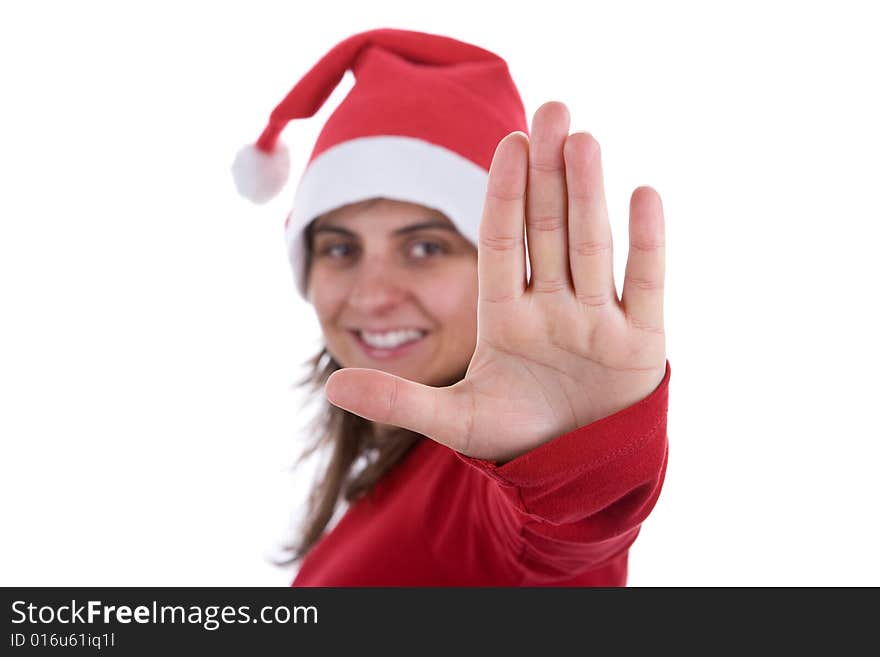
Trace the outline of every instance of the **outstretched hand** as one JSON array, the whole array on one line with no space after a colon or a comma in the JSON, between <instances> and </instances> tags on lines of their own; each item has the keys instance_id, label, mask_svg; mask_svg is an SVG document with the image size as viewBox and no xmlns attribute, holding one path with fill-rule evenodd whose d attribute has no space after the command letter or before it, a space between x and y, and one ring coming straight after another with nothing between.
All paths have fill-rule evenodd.
<instances>
[{"instance_id":1,"label":"outstretched hand","mask_svg":"<svg viewBox=\"0 0 880 657\"><path fill-rule=\"evenodd\" d=\"M410 429L471 457L506 462L561 435L612 414L645 398L664 380L666 357L663 324L664 220L660 196L650 187L637 187L630 200L629 250L622 296L618 298L613 277L612 246L598 143L587 133L568 134L571 119L565 104L552 101L541 106L534 115L530 137L515 131L501 140L494 154L479 234L478 255L479 296L477 345L463 381L439 389L373 369L346 368L333 373L324 388L329 402L373 421ZM527 237L531 279L527 282L523 224Z\"/></svg>"}]
</instances>

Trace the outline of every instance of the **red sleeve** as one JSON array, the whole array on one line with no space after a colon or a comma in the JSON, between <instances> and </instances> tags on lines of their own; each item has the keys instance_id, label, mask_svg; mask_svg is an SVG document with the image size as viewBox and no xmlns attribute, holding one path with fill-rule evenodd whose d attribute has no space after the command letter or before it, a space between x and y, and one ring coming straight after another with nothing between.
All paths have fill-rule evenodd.
<instances>
[{"instance_id":1,"label":"red sleeve","mask_svg":"<svg viewBox=\"0 0 880 657\"><path fill-rule=\"evenodd\" d=\"M524 581L543 583L570 578L600 566L629 548L637 536L640 525L653 508L659 496L665 474L667 458L666 424L670 367L667 360L665 378L650 395L638 403L550 441L502 465L456 453L464 461L484 474L491 484L483 487L476 501L494 546L508 552L523 571Z\"/></svg>"}]
</instances>

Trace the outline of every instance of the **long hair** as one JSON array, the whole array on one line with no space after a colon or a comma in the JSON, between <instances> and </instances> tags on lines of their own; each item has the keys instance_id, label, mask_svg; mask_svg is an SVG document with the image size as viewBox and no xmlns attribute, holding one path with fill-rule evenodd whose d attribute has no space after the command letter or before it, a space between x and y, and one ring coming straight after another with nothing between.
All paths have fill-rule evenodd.
<instances>
[{"instance_id":1,"label":"long hair","mask_svg":"<svg viewBox=\"0 0 880 657\"><path fill-rule=\"evenodd\" d=\"M318 437L299 455L295 465L299 466L306 458L321 450L328 456L322 475L318 477L308 496L305 514L296 541L283 546L289 558L276 562L282 566L300 561L322 536L341 499L350 502L370 493L378 481L408 454L414 445L425 438L419 434L399 427L390 427L384 431L377 431L375 423L333 405L325 400L320 413L309 426L309 431ZM321 351L307 361L311 370L298 384L308 386L313 394L322 394L324 386L331 373L341 368L326 348L322 347Z\"/></svg>"}]
</instances>

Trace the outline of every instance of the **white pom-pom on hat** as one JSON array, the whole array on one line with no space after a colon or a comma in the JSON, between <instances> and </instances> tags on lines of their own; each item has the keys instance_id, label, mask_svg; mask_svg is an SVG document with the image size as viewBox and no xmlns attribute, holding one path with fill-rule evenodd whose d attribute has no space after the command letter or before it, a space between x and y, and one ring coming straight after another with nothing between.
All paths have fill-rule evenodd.
<instances>
[{"instance_id":1,"label":"white pom-pom on hat","mask_svg":"<svg viewBox=\"0 0 880 657\"><path fill-rule=\"evenodd\" d=\"M247 145L238 152L231 168L236 187L240 195L255 203L262 204L274 198L284 187L289 177L290 165L290 157L288 148L278 140L271 152L266 152L259 148L255 144Z\"/></svg>"}]
</instances>

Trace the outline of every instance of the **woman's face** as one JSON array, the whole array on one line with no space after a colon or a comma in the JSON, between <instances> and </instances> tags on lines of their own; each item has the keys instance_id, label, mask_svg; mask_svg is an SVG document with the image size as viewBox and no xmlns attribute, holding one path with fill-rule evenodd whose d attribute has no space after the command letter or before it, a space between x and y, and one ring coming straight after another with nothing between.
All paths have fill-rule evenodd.
<instances>
[{"instance_id":1,"label":"woman's face","mask_svg":"<svg viewBox=\"0 0 880 657\"><path fill-rule=\"evenodd\" d=\"M451 385L464 375L476 347L478 285L476 248L456 230L451 221L439 212L420 205L384 199L374 199L340 208L318 218L312 227L311 258L307 294L316 311L329 352L341 366L379 369L419 383L437 386Z\"/></svg>"}]
</instances>

